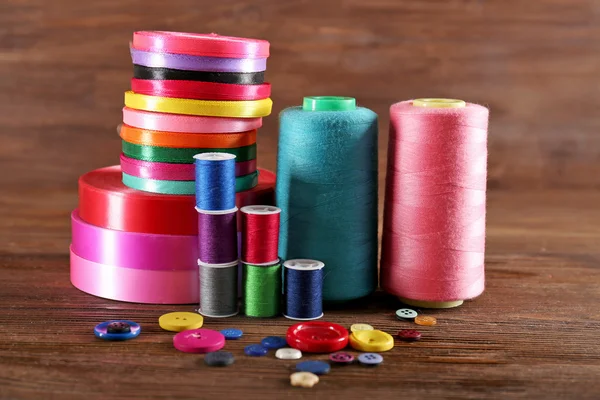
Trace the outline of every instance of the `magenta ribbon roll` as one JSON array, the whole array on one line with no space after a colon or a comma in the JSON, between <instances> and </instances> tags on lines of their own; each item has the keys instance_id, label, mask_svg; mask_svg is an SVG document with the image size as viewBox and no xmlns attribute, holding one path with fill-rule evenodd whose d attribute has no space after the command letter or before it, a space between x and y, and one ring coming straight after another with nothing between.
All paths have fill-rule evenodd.
<instances>
[{"instance_id":1,"label":"magenta ribbon roll","mask_svg":"<svg viewBox=\"0 0 600 400\"><path fill-rule=\"evenodd\" d=\"M237 208L225 212L215 211L211 212L198 210L198 238L199 260L206 264L225 264L233 262L238 259L237 233L237 224L236 220L237 212Z\"/></svg>"},{"instance_id":2,"label":"magenta ribbon roll","mask_svg":"<svg viewBox=\"0 0 600 400\"><path fill-rule=\"evenodd\" d=\"M157 271L184 271L197 270L198 251L197 236L193 235L175 235L153 234L120 231L103 228L86 223L79 217L78 210L74 210L71 215L72 227L72 251L80 257L91 262L122 268Z\"/></svg>"},{"instance_id":3,"label":"magenta ribbon roll","mask_svg":"<svg viewBox=\"0 0 600 400\"><path fill-rule=\"evenodd\" d=\"M199 285L198 268L191 270L168 271L147 270L124 268L94 262L81 257L75 253L71 246L70 255L70 274L72 284L81 291L100 297L120 301L153 304L189 304L197 302L199 295Z\"/></svg>"},{"instance_id":4,"label":"magenta ribbon roll","mask_svg":"<svg viewBox=\"0 0 600 400\"><path fill-rule=\"evenodd\" d=\"M132 176L148 179L180 181L191 181L195 180L195 164L181 164L171 163L153 162L134 159L121 154L120 158L121 168L122 172ZM253 159L247 161L235 163L235 171L236 177L252 174L257 171L257 160Z\"/></svg>"},{"instance_id":5,"label":"magenta ribbon roll","mask_svg":"<svg viewBox=\"0 0 600 400\"><path fill-rule=\"evenodd\" d=\"M229 58L215 57L195 56L184 54L163 53L140 50L131 47L130 51L133 64L149 67L166 68L191 71L222 72L228 72L249 73L265 71L267 59L263 58L247 59L249 58Z\"/></svg>"}]
</instances>

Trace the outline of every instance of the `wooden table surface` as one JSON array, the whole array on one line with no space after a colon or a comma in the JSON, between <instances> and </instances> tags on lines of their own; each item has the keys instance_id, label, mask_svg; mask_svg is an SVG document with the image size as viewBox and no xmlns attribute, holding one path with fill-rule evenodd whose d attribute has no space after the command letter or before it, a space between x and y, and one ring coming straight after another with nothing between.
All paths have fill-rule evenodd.
<instances>
[{"instance_id":1,"label":"wooden table surface","mask_svg":"<svg viewBox=\"0 0 600 400\"><path fill-rule=\"evenodd\" d=\"M598 93L600 66L600 1L439 0L423 1L368 0L292 1L109 0L94 2L71 0L5 0L0 3L0 357L0 399L206 399L217 398L478 399L600 399L600 163ZM218 370L203 365L202 356L181 353L172 348L172 334L160 330L156 319L165 312L195 308L130 304L98 299L70 286L68 273L69 213L77 205L77 177L89 170L117 163L120 143L115 131L131 71L127 46L134 29L196 31L265 38L273 44L266 77L273 85L274 112L259 133L259 161L262 167L275 168L278 111L300 103L303 95L328 94L351 95L380 115L381 179L384 175L389 105L398 100L427 96L459 97L491 107L486 264L487 287L483 296L456 309L426 312L438 318L437 327L422 327L423 341L409 344L398 341L381 366L373 370L355 365L335 369L311 390L290 387L288 381L295 362L243 356L243 347L268 335L284 335L290 320L256 320L243 317L206 321L207 328L239 327L246 333L241 340L226 345L238 358L234 366ZM369 299L326 311L325 320L346 325L362 321L390 333L413 326L393 318L400 303L380 292ZM143 334L133 341L115 344L94 338L93 325L112 318L129 318L142 324Z\"/></svg>"}]
</instances>

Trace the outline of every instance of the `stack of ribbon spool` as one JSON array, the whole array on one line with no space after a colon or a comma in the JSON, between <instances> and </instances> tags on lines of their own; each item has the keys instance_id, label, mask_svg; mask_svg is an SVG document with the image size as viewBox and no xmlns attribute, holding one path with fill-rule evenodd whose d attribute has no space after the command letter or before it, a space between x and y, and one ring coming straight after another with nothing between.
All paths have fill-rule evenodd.
<instances>
[{"instance_id":1,"label":"stack of ribbon spool","mask_svg":"<svg viewBox=\"0 0 600 400\"><path fill-rule=\"evenodd\" d=\"M131 48L134 72L130 91L126 92L123 112L121 165L96 170L82 176L79 182L79 209L72 214L73 240L71 251L71 282L79 289L101 297L132 302L181 304L197 302L199 294L198 269L198 215L194 209L195 176L194 155L206 153L229 153L235 156L235 207L257 204L273 204L275 176L272 172L257 168L256 153L256 131L262 124L262 118L271 112L270 85L263 80L270 45L267 41L202 34L142 31L134 33Z\"/></svg>"}]
</instances>

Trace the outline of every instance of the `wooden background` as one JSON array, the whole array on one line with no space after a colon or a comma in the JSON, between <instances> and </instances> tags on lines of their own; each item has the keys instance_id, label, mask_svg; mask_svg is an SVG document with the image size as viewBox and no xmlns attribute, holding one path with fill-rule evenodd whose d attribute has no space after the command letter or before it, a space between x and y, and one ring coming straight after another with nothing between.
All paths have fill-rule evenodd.
<instances>
[{"instance_id":1,"label":"wooden background","mask_svg":"<svg viewBox=\"0 0 600 400\"><path fill-rule=\"evenodd\" d=\"M259 133L259 161L262 167L275 168L278 111L301 102L304 95L347 95L380 114L382 156L387 142L388 108L393 102L416 97L455 97L491 107L489 155L488 290L482 298L454 311L438 312L442 324L420 345L386 358L386 366L373 373L354 367L326 378L314 391L290 391L285 396L401 397L454 398L599 398L600 351L597 336L600 325L600 230L600 133L600 0L319 0L212 1L198 0L0 0L0 398L77 398L90 391L105 399L108 393L144 398L207 398L209 393L263 394L283 398L289 369L277 369L274 359L242 360L232 371L207 371L171 349L170 338L152 324L168 307L134 306L92 298L73 289L68 282L69 213L77 204L77 177L91 169L117 163L121 144L115 129L121 118L122 97L132 73L128 44L133 30L179 30L263 38L272 42L267 77L273 85L274 112ZM115 317L128 317L150 326L146 335L128 346L110 346L91 339L89 330L96 322ZM397 305L380 295L371 302L331 312L327 319L339 322L368 322L392 332L399 328L390 316ZM289 323L283 320L267 325L239 318L213 326L236 324L251 334L236 350L268 333L282 334Z\"/></svg>"}]
</instances>

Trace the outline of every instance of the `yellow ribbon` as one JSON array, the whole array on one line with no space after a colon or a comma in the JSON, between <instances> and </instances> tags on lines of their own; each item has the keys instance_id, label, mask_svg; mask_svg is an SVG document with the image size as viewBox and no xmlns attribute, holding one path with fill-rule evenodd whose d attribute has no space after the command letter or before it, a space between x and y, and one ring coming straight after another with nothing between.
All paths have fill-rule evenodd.
<instances>
[{"instance_id":1,"label":"yellow ribbon","mask_svg":"<svg viewBox=\"0 0 600 400\"><path fill-rule=\"evenodd\" d=\"M130 108L147 111L178 114L203 116L226 117L251 118L268 116L271 112L272 106L272 101L270 98L258 100L242 101L223 101L201 100L162 97L139 94L128 90L125 94L125 105Z\"/></svg>"}]
</instances>

